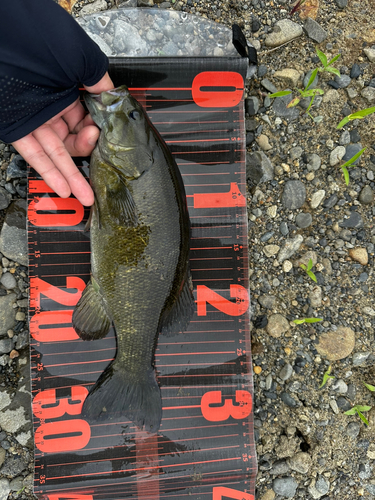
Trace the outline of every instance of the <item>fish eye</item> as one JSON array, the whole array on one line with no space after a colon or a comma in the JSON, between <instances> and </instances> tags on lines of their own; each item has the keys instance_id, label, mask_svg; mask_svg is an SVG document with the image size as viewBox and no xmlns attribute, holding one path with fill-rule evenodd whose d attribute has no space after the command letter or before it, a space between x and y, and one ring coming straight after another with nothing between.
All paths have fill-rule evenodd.
<instances>
[{"instance_id":1,"label":"fish eye","mask_svg":"<svg viewBox=\"0 0 375 500\"><path fill-rule=\"evenodd\" d=\"M129 117L134 120L139 120L141 116L139 112L137 110L133 110L129 113Z\"/></svg>"}]
</instances>

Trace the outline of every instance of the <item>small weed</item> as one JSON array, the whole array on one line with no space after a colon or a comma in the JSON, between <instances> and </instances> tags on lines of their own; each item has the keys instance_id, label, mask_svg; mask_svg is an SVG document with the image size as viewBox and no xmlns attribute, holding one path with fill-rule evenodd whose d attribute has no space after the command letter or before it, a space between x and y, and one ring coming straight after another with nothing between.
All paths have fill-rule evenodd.
<instances>
[{"instance_id":1,"label":"small weed","mask_svg":"<svg viewBox=\"0 0 375 500\"><path fill-rule=\"evenodd\" d=\"M330 375L332 368L330 364L329 366L325 373L324 373L322 382L319 387L320 388L321 388L325 385L329 378L330 379L334 379L335 377Z\"/></svg>"},{"instance_id":2,"label":"small weed","mask_svg":"<svg viewBox=\"0 0 375 500\"><path fill-rule=\"evenodd\" d=\"M348 173L347 167L354 163L363 153L366 149L367 148L364 148L360 151L349 160L339 167L342 169L346 185L349 185L349 179L350 181L349 175L349 171Z\"/></svg>"},{"instance_id":3,"label":"small weed","mask_svg":"<svg viewBox=\"0 0 375 500\"><path fill-rule=\"evenodd\" d=\"M300 324L309 323L314 323L319 322L324 320L321 318L300 318L302 319L297 319L293 320L294 323L298 325Z\"/></svg>"},{"instance_id":4,"label":"small weed","mask_svg":"<svg viewBox=\"0 0 375 500\"><path fill-rule=\"evenodd\" d=\"M357 119L362 119L367 116L375 112L375 107L370 107L372 108L367 108L356 112L347 116L337 125L337 129L341 129L343 127L350 121Z\"/></svg>"},{"instance_id":5,"label":"small weed","mask_svg":"<svg viewBox=\"0 0 375 500\"><path fill-rule=\"evenodd\" d=\"M289 14L291 16L301 8L302 6L306 1L307 0L298 0L297 2L292 9Z\"/></svg>"},{"instance_id":6,"label":"small weed","mask_svg":"<svg viewBox=\"0 0 375 500\"><path fill-rule=\"evenodd\" d=\"M307 274L313 281L317 283L317 279L315 275L311 270L313 266L313 262L312 259L310 259L307 266L304 264L300 264L300 267L304 270L305 270Z\"/></svg>"},{"instance_id":7,"label":"small weed","mask_svg":"<svg viewBox=\"0 0 375 500\"><path fill-rule=\"evenodd\" d=\"M349 415L353 415L357 413L361 419L367 426L369 425L368 421L364 416L362 413L362 412L366 412L370 410L371 410L372 407L371 406L367 406L355 405L349 410L345 412L344 413L344 414Z\"/></svg>"},{"instance_id":8,"label":"small weed","mask_svg":"<svg viewBox=\"0 0 375 500\"><path fill-rule=\"evenodd\" d=\"M23 486L20 490L16 492L16 495L19 495L20 494L25 490L26 486Z\"/></svg>"},{"instance_id":9,"label":"small weed","mask_svg":"<svg viewBox=\"0 0 375 500\"><path fill-rule=\"evenodd\" d=\"M375 392L375 386L368 384L367 384L363 382L366 388L371 391L374 392Z\"/></svg>"}]
</instances>

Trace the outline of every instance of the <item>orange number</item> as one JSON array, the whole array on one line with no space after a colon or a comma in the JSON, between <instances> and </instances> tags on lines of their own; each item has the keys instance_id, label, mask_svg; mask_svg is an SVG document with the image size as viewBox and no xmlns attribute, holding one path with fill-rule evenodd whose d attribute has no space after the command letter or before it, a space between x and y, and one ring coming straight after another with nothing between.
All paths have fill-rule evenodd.
<instances>
[{"instance_id":1,"label":"orange number","mask_svg":"<svg viewBox=\"0 0 375 500\"><path fill-rule=\"evenodd\" d=\"M73 420L57 421L43 424L35 431L35 445L42 453L50 453L69 452L79 450L85 447L89 442L91 435L91 430L89 425L85 420L79 419L71 419Z\"/></svg>"},{"instance_id":2,"label":"orange number","mask_svg":"<svg viewBox=\"0 0 375 500\"><path fill-rule=\"evenodd\" d=\"M37 277L30 277L30 307L36 308L40 308L40 295L42 294L60 304L68 306L74 306L78 301L86 285L82 279L77 277L66 277L66 289L76 289L76 293L70 293L62 288L53 285Z\"/></svg>"},{"instance_id":3,"label":"orange number","mask_svg":"<svg viewBox=\"0 0 375 500\"><path fill-rule=\"evenodd\" d=\"M36 395L33 401L33 412L36 417L40 419L48 419L59 418L65 414L72 415L77 415L81 413L83 403L89 391L83 386L73 386L71 389L71 398L57 399L56 394L56 389L44 390Z\"/></svg>"},{"instance_id":4,"label":"orange number","mask_svg":"<svg viewBox=\"0 0 375 500\"><path fill-rule=\"evenodd\" d=\"M208 421L214 422L225 421L231 416L235 419L244 419L251 413L252 407L252 399L251 395L248 391L240 390L236 390L235 398L237 405L234 405L232 399L224 399L224 404L222 398L222 391L210 391L204 394L201 400L201 409L203 417ZM213 404L221 404L221 406L210 406Z\"/></svg>"},{"instance_id":5,"label":"orange number","mask_svg":"<svg viewBox=\"0 0 375 500\"><path fill-rule=\"evenodd\" d=\"M92 495L88 495L72 493L62 493L60 494L51 494L47 496L48 500L93 500L93 496Z\"/></svg>"},{"instance_id":6,"label":"orange number","mask_svg":"<svg viewBox=\"0 0 375 500\"><path fill-rule=\"evenodd\" d=\"M213 493L212 500L222 500L224 496L225 497L237 500L255 500L253 495L226 487L218 486L220 487L213 487Z\"/></svg>"},{"instance_id":7,"label":"orange number","mask_svg":"<svg viewBox=\"0 0 375 500\"><path fill-rule=\"evenodd\" d=\"M201 107L227 108L236 106L241 101L244 90L244 82L242 77L239 73L226 71L208 71L197 74L192 83L192 96L195 103Z\"/></svg>"},{"instance_id":8,"label":"orange number","mask_svg":"<svg viewBox=\"0 0 375 500\"><path fill-rule=\"evenodd\" d=\"M249 304L249 296L247 290L240 285L230 285L230 296L236 299L234 303L229 300L224 298L220 295L204 285L197 285L197 312L198 316L206 316L207 314L206 303L209 303L220 311L231 316L239 316L243 314L248 310Z\"/></svg>"},{"instance_id":9,"label":"orange number","mask_svg":"<svg viewBox=\"0 0 375 500\"><path fill-rule=\"evenodd\" d=\"M241 206L242 207L246 206L246 198L241 192L236 182L232 182L230 186L229 192L219 193L194 193L194 208L208 208L237 207Z\"/></svg>"},{"instance_id":10,"label":"orange number","mask_svg":"<svg viewBox=\"0 0 375 500\"><path fill-rule=\"evenodd\" d=\"M61 198L43 197L41 198L36 198L30 202L28 209L28 219L33 226L44 227L57 227L76 226L81 222L84 216L84 209L81 203L76 198ZM48 213L52 211L57 213Z\"/></svg>"},{"instance_id":11,"label":"orange number","mask_svg":"<svg viewBox=\"0 0 375 500\"><path fill-rule=\"evenodd\" d=\"M74 340L79 338L72 326L60 327L57 325L66 324L72 324L72 318L73 310L62 310L60 311L42 311L33 315L30 320L30 333L33 338L40 342L44 342L65 341ZM49 325L54 325L54 327L48 328Z\"/></svg>"}]
</instances>

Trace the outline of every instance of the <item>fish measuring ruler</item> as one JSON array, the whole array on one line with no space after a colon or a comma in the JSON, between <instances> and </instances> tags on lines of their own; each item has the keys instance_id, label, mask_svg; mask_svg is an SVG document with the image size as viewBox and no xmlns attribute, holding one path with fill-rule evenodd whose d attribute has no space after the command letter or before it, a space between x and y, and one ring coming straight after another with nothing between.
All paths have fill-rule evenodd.
<instances>
[{"instance_id":1,"label":"fish measuring ruler","mask_svg":"<svg viewBox=\"0 0 375 500\"><path fill-rule=\"evenodd\" d=\"M33 406L35 441L35 493L39 498L51 500L104 500L128 498L143 500L171 498L254 500L254 482L256 463L253 435L252 386L250 351L248 274L244 112L243 97L246 62L240 58L171 59L161 58L157 60L112 60L110 72L116 87L126 81L132 94L141 102L171 150L181 171L185 186L192 229L190 258L196 304L196 312L186 332L170 337L160 335L155 356L157 376L161 390L163 410L162 424L157 435L148 436L136 429L133 424L120 416L104 422L88 422L80 416L81 408L88 391L115 355L116 343L113 329L105 339L89 342L80 341L71 324L72 313L90 275L90 254L89 235L83 231L89 213L75 198L59 199L34 171L29 174L28 227L30 270L30 322ZM87 160L80 159L78 164L87 176Z\"/></svg>"}]
</instances>

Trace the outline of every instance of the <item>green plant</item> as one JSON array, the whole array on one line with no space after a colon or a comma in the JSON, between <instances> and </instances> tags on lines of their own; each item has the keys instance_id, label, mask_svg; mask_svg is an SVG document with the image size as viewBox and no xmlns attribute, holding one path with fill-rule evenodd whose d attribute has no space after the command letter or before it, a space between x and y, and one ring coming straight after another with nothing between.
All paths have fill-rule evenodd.
<instances>
[{"instance_id":1,"label":"green plant","mask_svg":"<svg viewBox=\"0 0 375 500\"><path fill-rule=\"evenodd\" d=\"M357 413L363 422L367 425L369 425L368 421L364 416L362 413L362 412L366 412L370 410L373 407L364 405L365 406L359 405L355 405L349 410L345 412L344 413L344 414L349 415L353 415Z\"/></svg>"},{"instance_id":2,"label":"green plant","mask_svg":"<svg viewBox=\"0 0 375 500\"><path fill-rule=\"evenodd\" d=\"M322 382L319 387L320 388L321 388L325 385L329 378L330 379L334 379L335 377L331 375L330 375L332 368L330 364L329 366L325 373L324 373Z\"/></svg>"},{"instance_id":3,"label":"green plant","mask_svg":"<svg viewBox=\"0 0 375 500\"><path fill-rule=\"evenodd\" d=\"M320 89L309 89L316 77L319 72L327 71L335 74L336 75L340 76L339 70L331 66L340 56L340 54L336 55L328 62L327 56L323 52L316 48L317 54L323 66L314 69L304 90L297 89L301 96L293 98L287 106L287 108L295 107L302 100L300 99L311 97L311 100L307 109L306 108L306 113L314 122L318 121L318 117L314 118L309 112L313 104L316 95L323 95L324 91ZM277 97L281 97L286 95L290 95L293 91L281 91L268 95L272 98Z\"/></svg>"},{"instance_id":4,"label":"green plant","mask_svg":"<svg viewBox=\"0 0 375 500\"><path fill-rule=\"evenodd\" d=\"M25 490L26 486L23 486L21 489L16 492L16 495L19 495L20 494Z\"/></svg>"},{"instance_id":5,"label":"green plant","mask_svg":"<svg viewBox=\"0 0 375 500\"><path fill-rule=\"evenodd\" d=\"M317 279L315 275L311 270L313 266L313 262L311 258L306 266L305 264L300 264L300 267L304 270L305 270L308 276L315 282L317 282Z\"/></svg>"},{"instance_id":6,"label":"green plant","mask_svg":"<svg viewBox=\"0 0 375 500\"><path fill-rule=\"evenodd\" d=\"M346 185L349 185L349 180L350 180L348 171L346 167L347 167L354 163L363 153L366 149L367 148L364 148L360 151L349 160L345 163L339 167L342 169Z\"/></svg>"},{"instance_id":7,"label":"green plant","mask_svg":"<svg viewBox=\"0 0 375 500\"><path fill-rule=\"evenodd\" d=\"M294 323L298 325L300 324L309 323L314 323L319 322L323 320L322 318L300 318L302 319L297 319L293 320Z\"/></svg>"},{"instance_id":8,"label":"green plant","mask_svg":"<svg viewBox=\"0 0 375 500\"><path fill-rule=\"evenodd\" d=\"M375 386L368 384L367 384L363 382L366 388L373 392L375 392Z\"/></svg>"},{"instance_id":9,"label":"green plant","mask_svg":"<svg viewBox=\"0 0 375 500\"><path fill-rule=\"evenodd\" d=\"M358 111L347 116L337 125L337 129L341 129L344 126L350 121L357 119L362 119L367 116L375 112L375 107L370 107L372 108L368 108Z\"/></svg>"}]
</instances>

